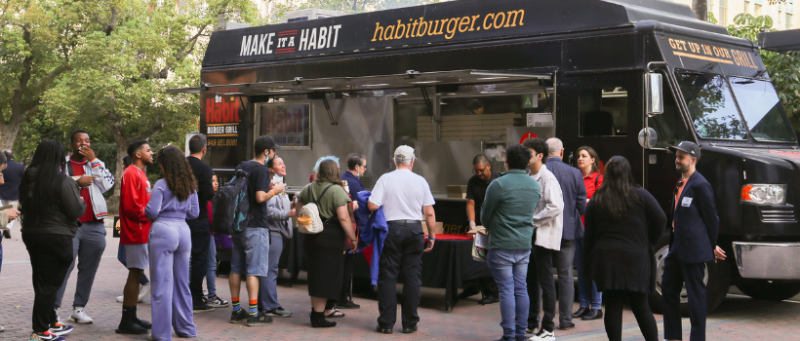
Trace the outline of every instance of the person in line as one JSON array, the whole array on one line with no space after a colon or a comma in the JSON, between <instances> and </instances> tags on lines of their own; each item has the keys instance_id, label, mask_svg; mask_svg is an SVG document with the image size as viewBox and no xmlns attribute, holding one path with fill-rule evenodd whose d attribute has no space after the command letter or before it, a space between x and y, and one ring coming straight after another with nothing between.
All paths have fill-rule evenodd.
<instances>
[{"instance_id":1,"label":"person in line","mask_svg":"<svg viewBox=\"0 0 800 341\"><path fill-rule=\"evenodd\" d=\"M544 140L536 138L524 140L523 145L533 153L528 166L529 175L540 185L541 197L532 219L534 230L533 242L534 240L533 255L536 261L529 264L528 275L528 294L531 302L527 328L526 332L534 334L531 341L550 341L555 340L553 319L555 315L555 283L552 275L553 263L553 253L557 253L561 246L563 223L563 217L564 201L560 185L555 177L544 164L544 158L548 153L548 147ZM540 300L543 304L545 313L539 326ZM541 297L539 291L540 287L542 291Z\"/></svg>"},{"instance_id":2,"label":"person in line","mask_svg":"<svg viewBox=\"0 0 800 341\"><path fill-rule=\"evenodd\" d=\"M6 159L6 166L2 170L0 177L2 179L2 183L0 183L0 198L3 206L11 206L17 209L19 202L19 186L25 170L24 166L14 160L13 150L7 149L3 151L3 153Z\"/></svg>"},{"instance_id":3,"label":"person in line","mask_svg":"<svg viewBox=\"0 0 800 341\"><path fill-rule=\"evenodd\" d=\"M588 276L587 280L594 280L599 290L603 292L606 306L605 325L606 333L610 341L620 341L622 337L622 312L624 304L627 300L646 341L658 341L658 331L656 322L649 306L648 296L655 286L655 258L652 251L666 225L666 216L655 199L649 192L635 184L629 162L624 157L614 156L608 162L605 173L605 183L594 193L594 197L587 206L585 217L586 226L585 245L583 250L585 267Z\"/></svg>"},{"instance_id":4,"label":"person in line","mask_svg":"<svg viewBox=\"0 0 800 341\"><path fill-rule=\"evenodd\" d=\"M143 302L146 297L150 297L150 289L149 280L146 274L142 273L142 278L140 282L140 289L137 303ZM125 245L120 243L118 246L117 258L120 263L127 268L127 263ZM127 169L131 164L131 160L130 156L126 155L123 158L123 169ZM116 301L120 303L124 303L124 295L116 296ZM117 227L121 227L121 222L117 220Z\"/></svg>"},{"instance_id":5,"label":"person in line","mask_svg":"<svg viewBox=\"0 0 800 341\"><path fill-rule=\"evenodd\" d=\"M349 196L354 204L357 205L358 193L362 191L366 190L360 180L366 171L367 167L367 160L364 155L356 153L350 153L346 160L348 170L342 174L342 180L347 182L349 189ZM342 293L336 304L336 309L360 309L360 306L352 301L352 280L354 265L355 253L349 251L344 254L344 272L342 289ZM355 215L351 218L355 219L356 226L360 229L366 226L367 221L361 220L359 215Z\"/></svg>"},{"instance_id":6,"label":"person in line","mask_svg":"<svg viewBox=\"0 0 800 341\"><path fill-rule=\"evenodd\" d=\"M145 269L149 267L148 245L151 223L146 217L145 210L151 196L151 186L144 169L153 163L153 152L147 141L139 140L131 143L127 150L132 164L124 170L120 192L120 244L125 245L126 259L126 265L129 271L125 286L121 320L116 333L125 334L146 334L151 325L148 321L140 320L136 315L137 304L140 292L140 283Z\"/></svg>"},{"instance_id":7,"label":"person in line","mask_svg":"<svg viewBox=\"0 0 800 341\"><path fill-rule=\"evenodd\" d=\"M266 202L270 240L268 264L268 276L260 278L259 291L259 308L266 316L275 317L292 317L292 312L283 308L278 301L277 284L279 269L279 262L283 249L284 241L293 238L293 230L290 218L295 216L296 212L286 192L282 191L275 195ZM274 182L284 183L278 179L286 176L286 167L283 160L279 156L274 156L266 165Z\"/></svg>"},{"instance_id":8,"label":"person in line","mask_svg":"<svg viewBox=\"0 0 800 341\"><path fill-rule=\"evenodd\" d=\"M194 313L203 313L213 311L213 307L204 301L202 282L207 273L207 261L211 240L210 225L208 221L207 203L214 197L212 182L213 171L210 165L202 161L207 151L207 138L202 134L196 134L189 139L189 149L190 155L186 157L190 165L197 183L197 195L200 207L200 212L198 216L186 221L191 231L191 267L189 285L191 292Z\"/></svg>"},{"instance_id":9,"label":"person in line","mask_svg":"<svg viewBox=\"0 0 800 341\"><path fill-rule=\"evenodd\" d=\"M157 159L163 175L162 179L158 180L154 186L146 211L147 218L153 222L151 228L149 245L149 258L152 281L152 300L151 307L153 322L151 340L172 340L171 325L180 338L193 338L197 336L192 310L193 298L189 288L190 264L190 257L192 253L192 232L187 222L196 218L200 213L198 187L189 161L183 156L183 152L174 146L167 146L159 151Z\"/></svg>"},{"instance_id":10,"label":"person in line","mask_svg":"<svg viewBox=\"0 0 800 341\"><path fill-rule=\"evenodd\" d=\"M68 270L62 285L58 291L54 308L58 310L61 306L67 283L77 260L78 273L70 320L82 324L91 324L94 320L86 314L84 310L89 299L96 274L104 251L106 247L106 231L104 219L108 217L106 201L103 194L114 187L114 176L97 157L95 153L91 148L91 141L88 132L80 129L71 133L70 138L71 155L67 157L67 165L64 171L76 181L81 189L81 196L86 203L86 210L79 220L81 224L73 241L73 261Z\"/></svg>"},{"instance_id":11,"label":"person in line","mask_svg":"<svg viewBox=\"0 0 800 341\"><path fill-rule=\"evenodd\" d=\"M264 165L275 156L278 146L270 136L263 135L256 139L254 144L255 158L244 162L237 167L235 174L246 173L249 208L247 219L247 224L242 231L234 234L229 281L233 309L230 322L234 323L244 320L247 326L262 326L273 322L272 317L258 313L258 303L260 278L268 276L270 239L268 220L265 202L284 190L284 185L280 183L272 185L268 168ZM249 300L249 309L245 310L240 305L241 280L244 274Z\"/></svg>"},{"instance_id":12,"label":"person in line","mask_svg":"<svg viewBox=\"0 0 800 341\"><path fill-rule=\"evenodd\" d=\"M348 206L351 200L342 186L338 163L332 160L325 160L320 163L314 182L304 187L299 196L298 210L310 203L315 203L319 211L319 215L324 225L323 231L317 234L310 234L305 237L304 248L307 261L308 282L308 290L312 305L311 320L312 327L336 327L336 322L326 320L326 318L338 318L346 316L333 308L336 302L341 296L343 276L344 259L342 255L345 250L346 239L350 239L350 244L346 249L355 250L356 237Z\"/></svg>"},{"instance_id":13,"label":"person in line","mask_svg":"<svg viewBox=\"0 0 800 341\"><path fill-rule=\"evenodd\" d=\"M498 341L527 341L525 336L530 304L527 290L526 279L532 246L533 230L531 219L538 205L541 193L539 184L526 174L525 170L532 156L530 150L520 144L508 147L505 164L507 171L491 183L486 190L485 201L482 206L482 214L484 226L489 234L489 249L487 257L487 264L499 288L503 335Z\"/></svg>"},{"instance_id":14,"label":"person in line","mask_svg":"<svg viewBox=\"0 0 800 341\"><path fill-rule=\"evenodd\" d=\"M217 267L217 249L214 231L209 228L211 234L211 238L209 238L209 245L205 278L208 291L208 295L203 298L204 303L216 308L219 307L228 307L229 302L218 297L216 293L216 281L215 283ZM209 200L206 206L208 214L209 227L212 221L213 200ZM219 188L219 183L216 175L212 175L212 179L211 181L213 192L216 193Z\"/></svg>"},{"instance_id":15,"label":"person in line","mask_svg":"<svg viewBox=\"0 0 800 341\"><path fill-rule=\"evenodd\" d=\"M500 175L492 170L489 160L485 155L479 154L473 158L473 175L469 180L467 185L466 194L467 203L466 209L470 230L475 230L477 226L482 226L481 211L488 185ZM463 292L459 294L459 299L461 299L472 296L480 292L483 296L479 301L480 305L490 304L499 302L498 286L495 282L492 277L486 277L464 283L465 287Z\"/></svg>"},{"instance_id":16,"label":"person in line","mask_svg":"<svg viewBox=\"0 0 800 341\"><path fill-rule=\"evenodd\" d=\"M86 204L80 195L79 185L62 171L65 166L64 149L59 142L49 139L40 143L37 148L20 184L20 203L22 218L21 232L23 241L29 254L32 271L33 287L35 294L32 318L32 333L29 340L64 341L63 335L69 333L74 327L57 322L54 306L57 292L73 260L73 241L78 229L78 220L85 212Z\"/></svg>"},{"instance_id":17,"label":"person in line","mask_svg":"<svg viewBox=\"0 0 800 341\"><path fill-rule=\"evenodd\" d=\"M682 340L680 301L680 294L684 285L687 291L691 325L690 341L705 341L707 302L706 287L703 281L706 263L715 259L715 250L719 229L719 220L715 205L714 191L711 185L695 168L701 156L701 148L691 141L682 141L679 145L668 148L676 153L675 168L682 175L675 188L672 206L672 228L669 251L665 260L662 278L662 296L664 307L664 340Z\"/></svg>"},{"instance_id":18,"label":"person in line","mask_svg":"<svg viewBox=\"0 0 800 341\"><path fill-rule=\"evenodd\" d=\"M575 249L574 264L577 269L578 275L578 289L580 306L578 310L572 314L572 318L580 318L583 320L588 320L603 319L602 305L602 293L599 293L596 285L587 274L583 265L584 261L583 253L584 245L584 238L575 238ZM582 146L577 149L577 168L581 171L587 195L587 204L598 188L602 185L603 177L599 172L599 156L593 148L586 146Z\"/></svg>"},{"instance_id":19,"label":"person in line","mask_svg":"<svg viewBox=\"0 0 800 341\"><path fill-rule=\"evenodd\" d=\"M415 159L414 149L406 145L401 145L395 149L393 160L397 169L381 176L376 183L368 202L368 210L375 211L382 207L388 226L388 233L379 262L378 294L380 315L378 319L377 332L391 334L397 317L397 307L396 286L398 274L402 271L404 279L402 298L402 333L412 333L417 331L419 319L417 311L419 305L421 280L421 259L424 252L429 252L433 249L435 241L435 213L433 207L435 203L428 183L423 177L412 172ZM423 218L429 228L427 239L423 234L421 223Z\"/></svg>"},{"instance_id":20,"label":"person in line","mask_svg":"<svg viewBox=\"0 0 800 341\"><path fill-rule=\"evenodd\" d=\"M12 204L9 202L5 202L3 203L12 206L12 207L5 209L0 210L0 230L5 229L8 224L16 219L19 214L19 212L16 207L18 207L18 200ZM7 152L0 156L0 170L5 170L8 165L6 158L9 154L11 150L7 150ZM2 241L3 243L3 236L0 236L0 269L2 268L3 252ZM2 175L5 173L0 173L0 186L4 185L5 177ZM4 327L0 325L0 332L6 331ZM18 199L18 193L16 198ZM24 173L24 167L23 170Z\"/></svg>"}]
</instances>

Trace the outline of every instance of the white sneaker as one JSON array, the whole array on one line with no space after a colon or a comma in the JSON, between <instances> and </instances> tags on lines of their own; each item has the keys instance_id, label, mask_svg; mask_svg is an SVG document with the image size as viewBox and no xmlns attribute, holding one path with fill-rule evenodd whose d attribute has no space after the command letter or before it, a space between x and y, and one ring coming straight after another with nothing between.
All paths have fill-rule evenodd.
<instances>
[{"instance_id":1,"label":"white sneaker","mask_svg":"<svg viewBox=\"0 0 800 341\"><path fill-rule=\"evenodd\" d=\"M140 291L138 298L138 302L143 302L145 298L150 296L151 291L150 290L150 284L149 282L146 284L141 286Z\"/></svg>"},{"instance_id":2,"label":"white sneaker","mask_svg":"<svg viewBox=\"0 0 800 341\"><path fill-rule=\"evenodd\" d=\"M77 307L75 308L74 308L70 317L71 320L77 323L82 324L89 324L93 323L93 319L91 317L87 316L85 312L83 307Z\"/></svg>"},{"instance_id":3,"label":"white sneaker","mask_svg":"<svg viewBox=\"0 0 800 341\"><path fill-rule=\"evenodd\" d=\"M124 295L120 295L122 296L117 296L116 301L120 303L123 303L124 301Z\"/></svg>"},{"instance_id":4,"label":"white sneaker","mask_svg":"<svg viewBox=\"0 0 800 341\"><path fill-rule=\"evenodd\" d=\"M556 339L555 334L554 336L554 331L549 331L542 329L540 329L536 335L533 336L528 340L533 341L555 341Z\"/></svg>"}]
</instances>

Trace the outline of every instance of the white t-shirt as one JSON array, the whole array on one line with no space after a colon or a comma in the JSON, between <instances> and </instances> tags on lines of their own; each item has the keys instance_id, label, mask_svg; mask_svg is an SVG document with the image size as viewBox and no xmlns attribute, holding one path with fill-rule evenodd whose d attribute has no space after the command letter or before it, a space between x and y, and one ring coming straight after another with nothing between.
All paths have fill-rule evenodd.
<instances>
[{"instance_id":1,"label":"white t-shirt","mask_svg":"<svg viewBox=\"0 0 800 341\"><path fill-rule=\"evenodd\" d=\"M435 202L427 182L423 177L409 170L401 169L383 175L379 178L368 201L383 208L384 215L387 221L402 220L423 220L423 206L433 206Z\"/></svg>"}]
</instances>

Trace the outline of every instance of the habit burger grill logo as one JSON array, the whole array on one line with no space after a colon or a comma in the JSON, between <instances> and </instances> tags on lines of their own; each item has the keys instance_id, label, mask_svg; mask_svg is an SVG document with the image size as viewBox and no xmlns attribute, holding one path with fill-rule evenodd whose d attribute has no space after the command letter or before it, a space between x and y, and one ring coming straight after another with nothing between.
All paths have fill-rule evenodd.
<instances>
[{"instance_id":1,"label":"habit burger grill logo","mask_svg":"<svg viewBox=\"0 0 800 341\"><path fill-rule=\"evenodd\" d=\"M246 35L242 37L242 40L239 57L289 53L330 48L336 48L339 38L339 31L343 25L331 25L326 26L296 30L289 30L262 34Z\"/></svg>"},{"instance_id":2,"label":"habit burger grill logo","mask_svg":"<svg viewBox=\"0 0 800 341\"><path fill-rule=\"evenodd\" d=\"M214 97L206 99L206 113L205 117L206 127L206 135L210 138L209 146L225 146L236 145L236 139L220 139L212 140L211 138L230 137L238 137L239 112L240 104L236 97L227 97L220 95L215 95ZM222 91L238 91L238 89L226 89Z\"/></svg>"},{"instance_id":3,"label":"habit burger grill logo","mask_svg":"<svg viewBox=\"0 0 800 341\"><path fill-rule=\"evenodd\" d=\"M444 35L444 38L448 40L453 38L457 33L464 33L466 32L495 30L525 25L523 23L525 11L521 9L502 12L490 13L483 16L479 14L475 15L459 17L454 17L436 20L426 20L423 16L416 19L411 18L405 23L399 19L395 25L382 26L380 22L375 22L375 28L371 42L384 41L404 39L427 36L431 36Z\"/></svg>"}]
</instances>

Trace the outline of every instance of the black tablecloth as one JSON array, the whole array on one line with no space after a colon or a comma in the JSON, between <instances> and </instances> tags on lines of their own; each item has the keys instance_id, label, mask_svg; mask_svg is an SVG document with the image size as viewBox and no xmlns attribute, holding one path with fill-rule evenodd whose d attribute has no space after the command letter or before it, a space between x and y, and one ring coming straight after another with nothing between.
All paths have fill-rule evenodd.
<instances>
[{"instance_id":1,"label":"black tablecloth","mask_svg":"<svg viewBox=\"0 0 800 341\"><path fill-rule=\"evenodd\" d=\"M492 276L485 262L475 261L471 255L472 240L457 240L439 239L432 251L423 255L422 262L422 286L434 288L445 288L446 302L445 310L451 310L458 301L458 290L464 281ZM302 244L305 236L295 229L294 238L284 241L284 247L279 264L279 269L286 269L290 274L292 283L296 280L300 271L304 270L303 249ZM366 279L370 278L369 266L364 255L360 252L356 257L354 263L354 278Z\"/></svg>"}]
</instances>

